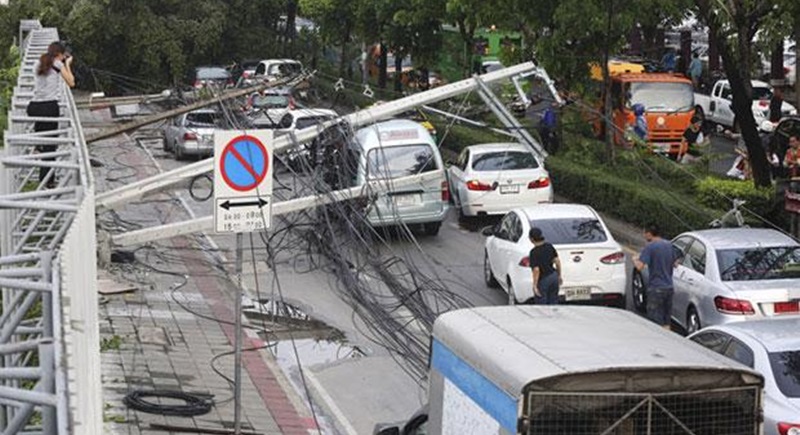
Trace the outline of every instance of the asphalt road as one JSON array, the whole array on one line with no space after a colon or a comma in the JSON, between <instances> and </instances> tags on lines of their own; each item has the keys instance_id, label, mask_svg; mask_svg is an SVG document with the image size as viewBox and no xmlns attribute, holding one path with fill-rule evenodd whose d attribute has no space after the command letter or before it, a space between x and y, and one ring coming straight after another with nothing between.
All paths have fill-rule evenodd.
<instances>
[{"instance_id":1,"label":"asphalt road","mask_svg":"<svg viewBox=\"0 0 800 435\"><path fill-rule=\"evenodd\" d=\"M375 341L379 340L333 289L336 285L334 276L319 268L298 273L298 258L305 248L299 245L295 252L282 252L277 265L277 274L285 301L344 333L347 345L358 348L363 355L359 358L342 358L337 355L326 359L313 354L314 347L302 359L315 362L308 367L304 362L304 378L300 377L298 369L286 368L296 384L299 396L305 396L305 385L309 385L315 408L321 415L338 422L336 432L351 434L371 433L375 423L403 421L425 403L426 385L417 383L395 360L393 355ZM394 239L382 250L384 256L395 255L403 258L427 276L435 279L474 306L506 304L507 296L502 290L486 288L482 277L484 237L479 233L482 227L493 224L499 218L483 218L460 223L452 209L437 237L418 236L415 241ZM140 130L132 137L160 170L167 171L190 163L175 160L174 155L164 151L159 129L155 126L148 130ZM269 287L271 273L265 262L266 253L260 248L253 251L253 260L245 255L245 284L252 300L259 297L253 292L258 289L275 297L274 286ZM724 173L730 166L733 143L725 138L712 137L712 151L729 157L713 162L714 171ZM186 191L179 191L174 194L197 217L211 214L211 201L197 201ZM235 255L233 236L215 235L211 237L230 268ZM201 179L196 183L195 196L202 197L209 193L209 180ZM419 329L419 340L427 340L427 332ZM246 251L250 247L247 236Z\"/></svg>"}]
</instances>

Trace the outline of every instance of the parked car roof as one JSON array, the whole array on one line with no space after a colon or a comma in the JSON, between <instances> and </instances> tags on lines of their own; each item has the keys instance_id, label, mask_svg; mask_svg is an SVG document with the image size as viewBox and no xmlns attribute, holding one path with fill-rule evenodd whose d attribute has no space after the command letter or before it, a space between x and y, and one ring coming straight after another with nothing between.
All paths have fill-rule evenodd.
<instances>
[{"instance_id":1,"label":"parked car roof","mask_svg":"<svg viewBox=\"0 0 800 435\"><path fill-rule=\"evenodd\" d=\"M504 151L521 151L532 152L531 148L525 145L519 143L509 142L507 143L492 143L476 144L468 146L467 148L472 151L479 152Z\"/></svg>"},{"instance_id":2,"label":"parked car roof","mask_svg":"<svg viewBox=\"0 0 800 435\"><path fill-rule=\"evenodd\" d=\"M711 229L695 231L684 233L694 235L706 242L711 244L715 249L729 249L755 247L764 246L795 246L799 244L788 236L776 230L763 228L723 228L719 229Z\"/></svg>"},{"instance_id":3,"label":"parked car roof","mask_svg":"<svg viewBox=\"0 0 800 435\"><path fill-rule=\"evenodd\" d=\"M761 343L768 352L775 352L800 350L800 315L790 315L792 316L742 322L734 322L714 327L714 329L729 333L733 335L743 334Z\"/></svg>"}]
</instances>

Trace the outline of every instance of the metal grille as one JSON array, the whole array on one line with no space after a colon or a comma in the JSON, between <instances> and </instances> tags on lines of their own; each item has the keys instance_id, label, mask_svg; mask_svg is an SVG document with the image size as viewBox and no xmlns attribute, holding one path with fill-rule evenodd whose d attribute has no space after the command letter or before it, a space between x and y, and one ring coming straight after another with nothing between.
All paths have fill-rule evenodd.
<instances>
[{"instance_id":1,"label":"metal grille","mask_svg":"<svg viewBox=\"0 0 800 435\"><path fill-rule=\"evenodd\" d=\"M736 389L707 390L696 392L665 394L603 394L581 393L528 393L527 415L529 423L528 435L735 435L750 435L758 433L760 417L759 408L759 389L752 387Z\"/></svg>"}]
</instances>

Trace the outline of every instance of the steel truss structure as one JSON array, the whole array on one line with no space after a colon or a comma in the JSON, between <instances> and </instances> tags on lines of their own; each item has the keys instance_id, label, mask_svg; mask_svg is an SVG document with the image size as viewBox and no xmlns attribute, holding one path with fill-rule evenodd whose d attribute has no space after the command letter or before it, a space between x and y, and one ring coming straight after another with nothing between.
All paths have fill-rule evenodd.
<instances>
[{"instance_id":1,"label":"steel truss structure","mask_svg":"<svg viewBox=\"0 0 800 435\"><path fill-rule=\"evenodd\" d=\"M3 434L69 434L101 434L102 415L96 285L96 253L94 187L88 152L72 95L63 82L59 102L61 113L56 119L26 116L27 103L32 99L35 76L34 64L50 43L60 39L56 28L43 28L35 19L20 22L21 60L17 85L14 90L0 161L0 286L2 290L2 310L0 318L0 428ZM36 121L56 121L59 127L53 131L33 132Z\"/></svg>"}]
</instances>

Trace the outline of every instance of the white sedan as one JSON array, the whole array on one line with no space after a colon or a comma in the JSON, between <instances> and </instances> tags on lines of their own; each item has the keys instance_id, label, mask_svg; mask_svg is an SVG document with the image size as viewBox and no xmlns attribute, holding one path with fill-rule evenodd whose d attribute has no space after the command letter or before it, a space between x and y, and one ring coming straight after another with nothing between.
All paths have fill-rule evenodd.
<instances>
[{"instance_id":1,"label":"white sedan","mask_svg":"<svg viewBox=\"0 0 800 435\"><path fill-rule=\"evenodd\" d=\"M530 267L529 252L534 247L527 236L531 227L541 228L547 242L553 244L561 260L563 284L559 290L559 300L567 302L592 303L621 307L625 306L626 272L626 257L620 245L614 240L607 227L595 210L588 206L576 204L542 204L513 210L504 216L496 226L482 230L487 237L485 244L484 273L486 284L491 287L500 286L508 292L510 303L529 302L533 299L532 274Z\"/></svg>"},{"instance_id":2,"label":"white sedan","mask_svg":"<svg viewBox=\"0 0 800 435\"><path fill-rule=\"evenodd\" d=\"M503 214L514 208L553 201L553 191L549 174L530 148L518 143L495 143L468 146L461 152L456 163L448 168L448 176L454 201L462 216L470 216L496 214Z\"/></svg>"},{"instance_id":3,"label":"white sedan","mask_svg":"<svg viewBox=\"0 0 800 435\"><path fill-rule=\"evenodd\" d=\"M768 319L746 322L738 322L705 328L688 337L703 346L752 368L764 375L764 420L763 431L764 435L800 435L800 317L792 316L778 319Z\"/></svg>"}]
</instances>

